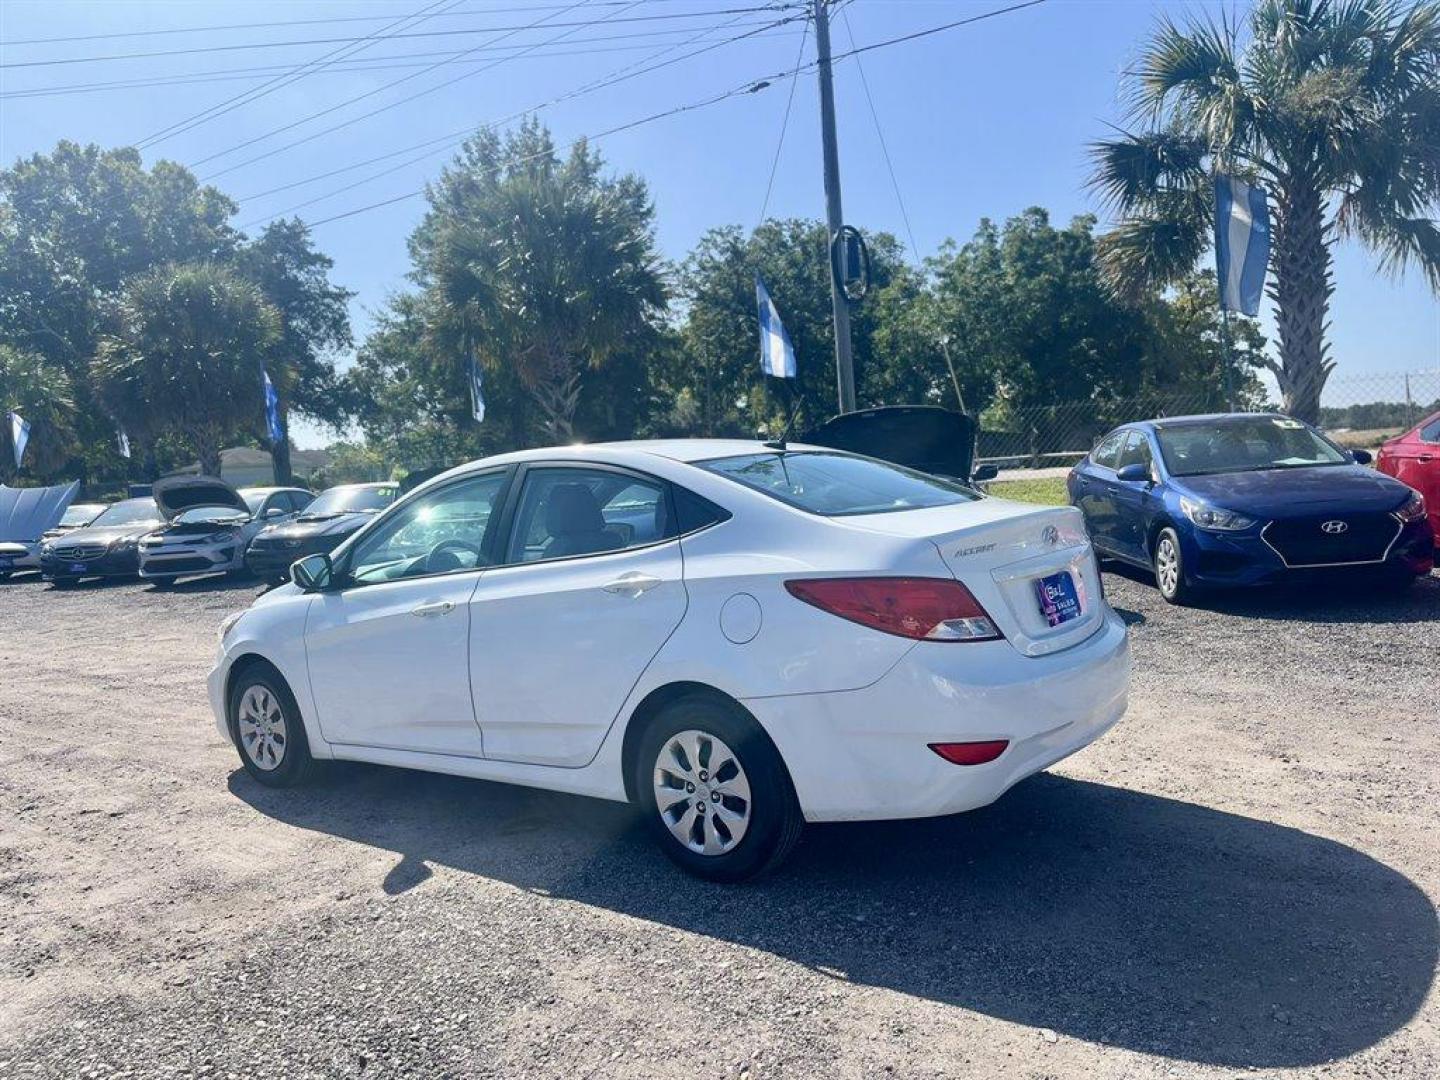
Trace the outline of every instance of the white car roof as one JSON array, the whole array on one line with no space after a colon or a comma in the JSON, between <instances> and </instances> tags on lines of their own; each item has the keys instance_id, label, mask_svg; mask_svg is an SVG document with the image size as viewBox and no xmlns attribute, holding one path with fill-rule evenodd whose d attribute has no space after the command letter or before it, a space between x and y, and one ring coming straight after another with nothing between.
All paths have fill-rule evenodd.
<instances>
[{"instance_id":1,"label":"white car roof","mask_svg":"<svg viewBox=\"0 0 1440 1080\"><path fill-rule=\"evenodd\" d=\"M486 465L505 464L514 462L574 458L616 462L623 460L639 462L639 455L660 457L675 461L688 463L722 457L773 452L764 442L757 440L731 439L697 439L666 439L622 441L537 448L513 452L482 459ZM822 450L826 449L790 441L786 448L794 450ZM478 460L461 467L479 464Z\"/></svg>"}]
</instances>

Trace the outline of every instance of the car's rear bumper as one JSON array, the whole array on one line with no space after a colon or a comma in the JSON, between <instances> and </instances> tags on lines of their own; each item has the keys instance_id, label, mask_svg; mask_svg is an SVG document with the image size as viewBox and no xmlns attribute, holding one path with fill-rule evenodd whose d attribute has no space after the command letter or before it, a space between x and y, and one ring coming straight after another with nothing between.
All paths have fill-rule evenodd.
<instances>
[{"instance_id":1,"label":"car's rear bumper","mask_svg":"<svg viewBox=\"0 0 1440 1080\"><path fill-rule=\"evenodd\" d=\"M1126 709L1130 666L1126 627L1108 609L1101 627L1084 642L1049 656L1027 658L1007 643L920 643L880 680L861 690L749 699L744 702L769 733L786 762L807 821L825 821L927 817L965 811L992 803L1015 783L1090 744L1120 719ZM986 765L956 766L929 749L930 743L1002 740L1010 741L1003 755Z\"/></svg>"}]
</instances>

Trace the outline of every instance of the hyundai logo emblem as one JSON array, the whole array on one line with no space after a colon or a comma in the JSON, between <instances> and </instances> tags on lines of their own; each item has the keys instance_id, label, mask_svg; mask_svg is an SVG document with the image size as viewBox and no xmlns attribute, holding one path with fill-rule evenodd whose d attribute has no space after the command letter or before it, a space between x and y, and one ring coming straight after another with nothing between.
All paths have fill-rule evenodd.
<instances>
[{"instance_id":1,"label":"hyundai logo emblem","mask_svg":"<svg viewBox=\"0 0 1440 1080\"><path fill-rule=\"evenodd\" d=\"M1043 543L1047 546L1055 546L1059 541L1059 532L1057 527L1053 525L1049 525L1044 528L1041 538Z\"/></svg>"},{"instance_id":2,"label":"hyundai logo emblem","mask_svg":"<svg viewBox=\"0 0 1440 1080\"><path fill-rule=\"evenodd\" d=\"M1342 534L1348 530L1348 525L1345 521L1339 520L1332 520L1322 523L1320 527L1323 532L1330 535L1337 535Z\"/></svg>"}]
</instances>

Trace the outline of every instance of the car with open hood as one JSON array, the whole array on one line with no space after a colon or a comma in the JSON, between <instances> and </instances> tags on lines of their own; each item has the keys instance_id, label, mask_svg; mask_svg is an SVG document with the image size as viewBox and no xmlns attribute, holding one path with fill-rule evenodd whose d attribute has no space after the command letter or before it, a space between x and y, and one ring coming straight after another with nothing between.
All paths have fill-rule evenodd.
<instances>
[{"instance_id":1,"label":"car with open hood","mask_svg":"<svg viewBox=\"0 0 1440 1080\"><path fill-rule=\"evenodd\" d=\"M17 571L39 569L44 534L60 521L79 489L79 482L69 484L34 488L16 488L0 485L0 580L5 580Z\"/></svg>"},{"instance_id":2,"label":"car with open hood","mask_svg":"<svg viewBox=\"0 0 1440 1080\"><path fill-rule=\"evenodd\" d=\"M237 490L222 479L205 476L165 477L153 485L153 497L165 523L142 539L139 546L139 571L141 578L164 583L188 576L238 572L245 569L244 553L251 540L266 525L291 520L314 499L307 490L285 487L256 487Z\"/></svg>"},{"instance_id":3,"label":"car with open hood","mask_svg":"<svg viewBox=\"0 0 1440 1080\"><path fill-rule=\"evenodd\" d=\"M1308 424L1281 414L1222 414L1158 419L1124 425L1107 434L1068 476L1069 500L1082 511L1095 549L1103 557L1152 570L1164 600L1182 604L1200 589L1259 585L1303 578L1369 577L1378 585L1402 588L1432 570L1434 540L1421 493L1367 466L1371 457L1364 451L1347 452Z\"/></svg>"},{"instance_id":4,"label":"car with open hood","mask_svg":"<svg viewBox=\"0 0 1440 1080\"><path fill-rule=\"evenodd\" d=\"M65 587L86 578L123 578L135 576L138 571L138 542L161 523L161 514L153 498L147 496L122 500L106 508L87 525L45 541L41 550L41 568L43 576L59 587Z\"/></svg>"},{"instance_id":5,"label":"car with open hood","mask_svg":"<svg viewBox=\"0 0 1440 1080\"><path fill-rule=\"evenodd\" d=\"M245 553L245 564L254 575L267 582L287 581L291 563L307 555L331 551L393 502L400 493L400 485L393 482L341 484L327 489L293 519L264 526L251 541Z\"/></svg>"}]
</instances>

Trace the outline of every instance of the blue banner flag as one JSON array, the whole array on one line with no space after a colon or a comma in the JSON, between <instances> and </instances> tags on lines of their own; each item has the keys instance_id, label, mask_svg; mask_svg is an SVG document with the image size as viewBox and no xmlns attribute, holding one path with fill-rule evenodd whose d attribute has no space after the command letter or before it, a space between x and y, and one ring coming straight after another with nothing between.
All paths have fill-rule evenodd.
<instances>
[{"instance_id":1,"label":"blue banner flag","mask_svg":"<svg viewBox=\"0 0 1440 1080\"><path fill-rule=\"evenodd\" d=\"M1216 249L1221 308L1251 316L1258 314L1263 292L1270 248L1270 225L1265 191L1238 178L1217 173L1215 177L1216 201Z\"/></svg>"},{"instance_id":2,"label":"blue banner flag","mask_svg":"<svg viewBox=\"0 0 1440 1080\"><path fill-rule=\"evenodd\" d=\"M472 351L467 362L467 378L471 399L472 415L477 423L483 422L485 415L485 406L483 394L483 376L481 367L476 357Z\"/></svg>"},{"instance_id":3,"label":"blue banner flag","mask_svg":"<svg viewBox=\"0 0 1440 1080\"><path fill-rule=\"evenodd\" d=\"M755 280L759 318L761 361L762 370L765 375L780 378L795 378L797 373L794 350L776 307L758 273Z\"/></svg>"},{"instance_id":4,"label":"blue banner flag","mask_svg":"<svg viewBox=\"0 0 1440 1080\"><path fill-rule=\"evenodd\" d=\"M30 424L22 418L17 411L9 411L8 416L16 470L20 468L31 430Z\"/></svg>"},{"instance_id":5,"label":"blue banner flag","mask_svg":"<svg viewBox=\"0 0 1440 1080\"><path fill-rule=\"evenodd\" d=\"M265 411L268 437L272 445L278 445L285 437L280 417L278 395L267 373L262 370L262 375L264 387Z\"/></svg>"}]
</instances>

